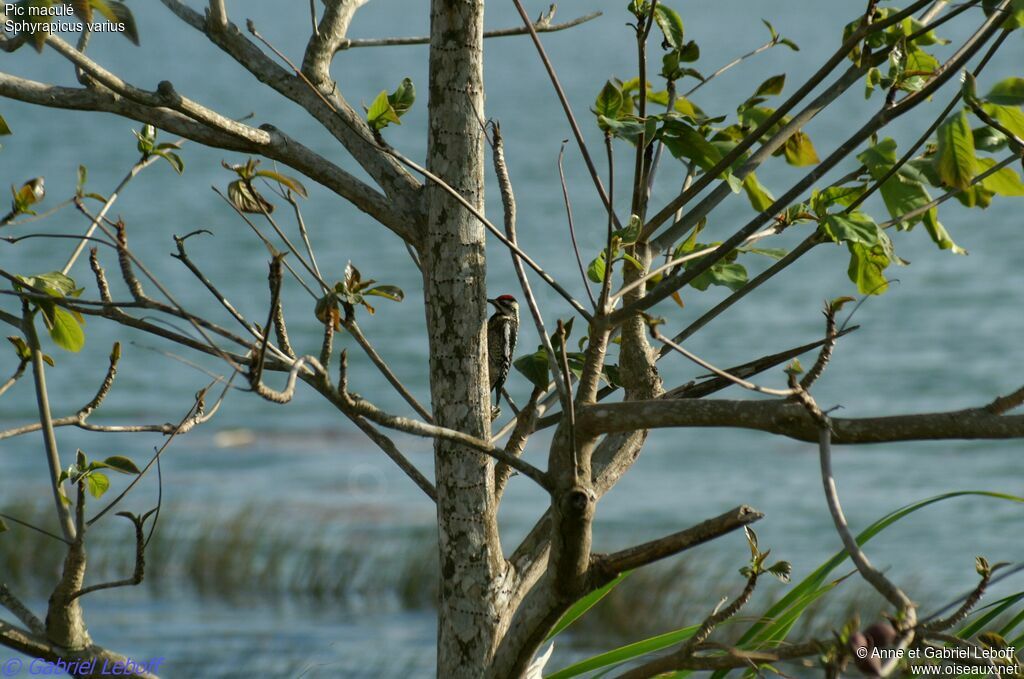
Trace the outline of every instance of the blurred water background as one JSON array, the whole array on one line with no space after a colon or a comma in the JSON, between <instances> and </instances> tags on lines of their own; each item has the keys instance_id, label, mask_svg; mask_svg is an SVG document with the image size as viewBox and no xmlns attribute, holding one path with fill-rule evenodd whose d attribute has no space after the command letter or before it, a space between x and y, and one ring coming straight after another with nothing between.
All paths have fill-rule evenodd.
<instances>
[{"instance_id":1,"label":"blurred water background","mask_svg":"<svg viewBox=\"0 0 1024 679\"><path fill-rule=\"evenodd\" d=\"M423 494L334 409L304 388L286 408L235 392L212 422L175 442L163 459L164 510L143 586L90 595L85 612L95 641L137 658L166 657L166 676L424 676L433 671L433 508ZM889 271L901 282L857 312L861 329L843 340L816 392L819 402L854 417L978 406L1021 385L1020 337L1024 335L1021 202L998 198L986 212L946 203L941 219L969 257L937 251L921 228L896 235L897 251L913 265ZM656 432L635 467L599 505L594 541L609 550L674 531L746 502L768 515L757 527L762 545L791 562L799 579L839 548L821 493L815 447L757 432L710 430ZM113 210L128 223L132 247L187 308L223 318L212 301L175 259L171 236L205 227L216 235L190 240L192 257L243 312L258 320L265 314L267 251L209 187L231 181L219 161L242 162L244 157L188 143L183 178L162 162L135 179ZM570 133L528 38L489 40L486 55L487 115L500 120L519 203L520 244L582 300L584 292L569 246L556 164L560 143ZM272 123L348 169L354 165L306 113L278 98L157 3L133 3L143 43L137 49L118 36L95 36L90 55L141 88L171 79L179 91L228 115ZM842 1L756 3L733 0L673 2L700 46L705 74L768 39L762 16L802 47L800 53L777 47L707 85L694 99L708 114L729 113L769 75L786 72L788 94L834 49L843 26L864 7ZM975 497L933 505L873 541L869 555L928 608L947 602L974 584L974 555L997 561L1021 561L1022 508ZM973 488L1021 494L1020 442L937 442L838 449L835 465L849 521L857 529L900 505L942 492ZM362 320L366 333L420 400L428 402L420 279L398 239L308 180L311 196L302 205L325 276L337 280L349 259L368 276L405 288L405 303L380 302L376 316ZM48 374L56 414L72 413L89 399L101 379L111 342L127 340L120 375L96 423L177 422L208 377L153 350L183 351L105 322L89 321L87 349L77 356L54 350L59 365ZM129 120L31 107L4 100L0 109L15 132L0 152L0 184L46 175L48 206L73 193L77 165L88 165L90 190L108 194L137 157ZM823 246L692 339L689 348L725 367L819 338L821 300L855 292L846 275L846 249ZM596 624L584 627L555 650L554 668L601 646L696 622L720 599L742 587L743 538L734 534L675 562L653 590L636 587ZM601 137L587 110L606 78L636 75L624 3L564 2L561 20L601 8L605 17L544 40L594 149ZM412 159L424 157L427 49L406 47L339 53L333 71L343 93L356 107L411 76L422 97L387 139ZM0 506L52 526L41 441L34 434L0 442ZM40 611L46 596L35 575L55 572L58 554L18 528L0 539L0 577L19 585ZM227 4L236 23L249 17L282 50L299 60L310 22L304 4L251 0ZM424 35L429 22L427 3L375 0L357 13L351 37ZM592 257L603 241L604 223L578 151L567 148L566 172L584 256ZM822 158L881 102L864 100L859 84L806 128ZM96 435L65 427L58 436L67 463L77 446L95 456L125 454L144 462L162 437ZM28 274L61 268L68 242L40 239L0 245L2 267ZM109 521L95 530L92 577L130 572L131 547L128 526ZM543 495L517 477L500 508L508 550L546 506ZM70 67L58 55L27 50L1 57L2 70L49 82L75 84ZM407 410L347 336L340 339L350 350L350 387L397 413ZM320 342L311 299L295 284L284 293L292 339L300 352L315 352ZM956 90L950 84L930 103L886 130L903 147L915 139ZM34 420L36 407L28 378L0 400L0 430ZM712 213L707 239L723 238L752 216L746 198L737 196ZM686 308L660 307L673 330L695 318L727 293L687 291ZM1014 33L982 79L981 90L1024 64L1021 35ZM490 243L489 286L492 295L517 288L501 244ZM666 158L653 203L669 200L681 181L681 166ZM432 461L429 441L397 436L398 445L429 475ZM778 195L801 173L776 161L759 176ZM35 226L50 233L80 232L82 217L66 211ZM512 3L489 3L488 28L518 25ZM700 374L681 360L660 364L668 387ZM154 505L157 489L151 476L125 504L136 512ZM536 286L549 322L567 312L538 281ZM961 39L981 16L971 11L941 34ZM536 435L525 455L539 465L546 459L546 435ZM508 388L525 401L528 383L514 374ZM489 184L488 215L501 215L496 189ZM863 591L850 581L838 598L854 602ZM791 246L806 235L798 228L772 245ZM531 351L537 340L526 323L519 346ZM73 272L93 292L84 258ZM1003 593L1023 588L1019 577L999 585ZM188 357L214 371L224 369L214 361ZM771 594L763 592L750 611L763 609ZM529 2L534 16L547 4ZM769 264L748 260L752 272Z\"/></svg>"}]
</instances>

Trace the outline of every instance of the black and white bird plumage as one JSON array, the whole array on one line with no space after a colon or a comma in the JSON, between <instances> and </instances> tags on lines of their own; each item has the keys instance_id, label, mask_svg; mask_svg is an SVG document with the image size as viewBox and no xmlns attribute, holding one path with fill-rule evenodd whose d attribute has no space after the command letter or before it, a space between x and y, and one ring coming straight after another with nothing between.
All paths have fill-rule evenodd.
<instances>
[{"instance_id":1,"label":"black and white bird plumage","mask_svg":"<svg viewBox=\"0 0 1024 679\"><path fill-rule=\"evenodd\" d=\"M517 300L511 295L506 294L493 299L487 299L497 310L488 320L488 365L491 390L495 392L495 407L500 403L502 388L508 376L513 360L519 325L519 306Z\"/></svg>"}]
</instances>

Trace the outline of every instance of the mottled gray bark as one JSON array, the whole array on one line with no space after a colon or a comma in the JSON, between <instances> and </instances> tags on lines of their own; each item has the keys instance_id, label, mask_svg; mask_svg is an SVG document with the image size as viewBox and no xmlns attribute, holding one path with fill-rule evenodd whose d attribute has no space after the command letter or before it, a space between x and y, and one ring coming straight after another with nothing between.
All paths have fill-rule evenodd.
<instances>
[{"instance_id":1,"label":"mottled gray bark","mask_svg":"<svg viewBox=\"0 0 1024 679\"><path fill-rule=\"evenodd\" d=\"M490 431L489 402L485 336L486 292L485 230L481 223L442 189L433 184L427 187L428 230L422 249L430 356L431 396L436 423L486 440ZM469 448L438 439L435 450L440 571L437 675L445 677L479 677L495 646L500 617L500 580L505 568L498 538L493 492L493 473L491 459ZM431 14L428 168L479 208L483 208L484 154L478 113L483 111L482 53L483 1L433 0Z\"/></svg>"}]
</instances>

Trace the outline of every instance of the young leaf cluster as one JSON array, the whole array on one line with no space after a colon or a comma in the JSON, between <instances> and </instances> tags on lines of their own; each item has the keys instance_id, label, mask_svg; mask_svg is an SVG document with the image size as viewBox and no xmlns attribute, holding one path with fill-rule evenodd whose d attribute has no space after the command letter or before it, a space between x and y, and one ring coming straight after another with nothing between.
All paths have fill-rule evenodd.
<instances>
[{"instance_id":1,"label":"young leaf cluster","mask_svg":"<svg viewBox=\"0 0 1024 679\"><path fill-rule=\"evenodd\" d=\"M376 281L372 279L363 280L358 269L349 262L345 268L343 280L335 283L332 289L317 301L315 308L315 315L318 321L324 324L331 324L337 331L342 328L343 323L352 317L356 306L363 306L371 315L375 313L375 308L369 304L367 297L375 296L398 302L404 301L404 291L397 286L386 284L375 285Z\"/></svg>"},{"instance_id":2,"label":"young leaf cluster","mask_svg":"<svg viewBox=\"0 0 1024 679\"><path fill-rule=\"evenodd\" d=\"M86 322L80 313L62 308L55 302L36 298L31 301L30 307L41 314L46 328L55 344L68 351L79 352L85 344L85 336L82 327ZM73 279L57 271L33 276L17 277L25 286L14 284L15 291L25 290L26 286L41 291L54 298L79 297L85 289L78 287ZM19 341L12 340L19 349Z\"/></svg>"},{"instance_id":3,"label":"young leaf cluster","mask_svg":"<svg viewBox=\"0 0 1024 679\"><path fill-rule=\"evenodd\" d=\"M124 456L111 456L102 461L97 460L89 461L85 453L79 448L76 457L76 463L61 471L56 483L59 490L64 481L69 481L73 484L83 483L90 494L95 498L99 498L106 493L110 485L109 477L102 470L109 470L128 475L137 475L142 472L131 459ZM66 504L71 501L62 493L62 498Z\"/></svg>"}]
</instances>

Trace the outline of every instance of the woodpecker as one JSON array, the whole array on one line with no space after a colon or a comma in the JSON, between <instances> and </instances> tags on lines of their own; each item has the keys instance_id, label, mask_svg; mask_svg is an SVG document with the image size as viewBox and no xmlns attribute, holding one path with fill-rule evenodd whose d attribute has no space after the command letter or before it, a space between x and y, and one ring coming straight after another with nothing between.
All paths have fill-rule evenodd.
<instances>
[{"instance_id":1,"label":"woodpecker","mask_svg":"<svg viewBox=\"0 0 1024 679\"><path fill-rule=\"evenodd\" d=\"M519 304L512 295L505 294L487 301L496 307L495 313L489 318L487 331L488 345L488 365L491 390L495 391L495 408L500 402L502 389L511 368L519 327Z\"/></svg>"}]
</instances>

